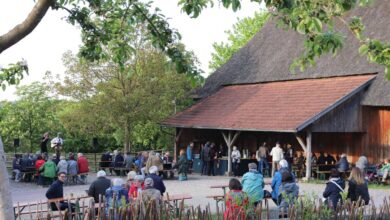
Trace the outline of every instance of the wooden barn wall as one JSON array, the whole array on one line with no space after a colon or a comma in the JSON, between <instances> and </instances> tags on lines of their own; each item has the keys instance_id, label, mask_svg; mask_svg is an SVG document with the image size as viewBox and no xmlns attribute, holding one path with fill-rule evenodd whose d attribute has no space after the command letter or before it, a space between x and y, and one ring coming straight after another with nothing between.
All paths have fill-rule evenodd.
<instances>
[{"instance_id":1,"label":"wooden barn wall","mask_svg":"<svg viewBox=\"0 0 390 220\"><path fill-rule=\"evenodd\" d=\"M367 153L371 159L376 161L390 159L390 107L372 107L365 106L363 109L363 121L365 128L366 132L365 137L365 142L363 146L363 151Z\"/></svg>"},{"instance_id":2,"label":"wooden barn wall","mask_svg":"<svg viewBox=\"0 0 390 220\"><path fill-rule=\"evenodd\" d=\"M364 136L364 133L313 133L312 149L316 154L318 156L320 152L325 152L332 155L336 158L343 153L347 154L349 162L355 163L358 159L363 153L362 149L362 145Z\"/></svg>"},{"instance_id":3,"label":"wooden barn wall","mask_svg":"<svg viewBox=\"0 0 390 220\"><path fill-rule=\"evenodd\" d=\"M333 110L322 117L312 124L311 129L314 132L363 132L362 121L361 108L360 103L362 99L363 95L365 91L361 91L345 102Z\"/></svg>"}]
</instances>

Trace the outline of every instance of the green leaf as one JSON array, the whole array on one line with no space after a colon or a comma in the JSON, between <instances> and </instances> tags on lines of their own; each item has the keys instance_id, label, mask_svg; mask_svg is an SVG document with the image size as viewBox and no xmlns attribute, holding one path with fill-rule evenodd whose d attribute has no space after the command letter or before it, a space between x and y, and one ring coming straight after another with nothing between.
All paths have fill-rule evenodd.
<instances>
[{"instance_id":1,"label":"green leaf","mask_svg":"<svg viewBox=\"0 0 390 220\"><path fill-rule=\"evenodd\" d=\"M363 55L367 53L369 48L367 44L364 44L360 46L359 48L359 52L362 56Z\"/></svg>"},{"instance_id":2,"label":"green leaf","mask_svg":"<svg viewBox=\"0 0 390 220\"><path fill-rule=\"evenodd\" d=\"M298 24L297 29L297 30L300 34L304 34L302 35L306 34L306 27L304 21L302 21Z\"/></svg>"},{"instance_id":3,"label":"green leaf","mask_svg":"<svg viewBox=\"0 0 390 220\"><path fill-rule=\"evenodd\" d=\"M312 20L316 28L317 32L322 32L322 23L320 19L314 17L313 20Z\"/></svg>"}]
</instances>

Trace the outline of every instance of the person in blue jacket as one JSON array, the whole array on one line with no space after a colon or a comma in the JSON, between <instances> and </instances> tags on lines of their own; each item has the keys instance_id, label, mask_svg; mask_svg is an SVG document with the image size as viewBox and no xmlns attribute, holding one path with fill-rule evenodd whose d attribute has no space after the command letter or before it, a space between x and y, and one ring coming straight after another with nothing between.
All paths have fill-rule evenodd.
<instances>
[{"instance_id":1,"label":"person in blue jacket","mask_svg":"<svg viewBox=\"0 0 390 220\"><path fill-rule=\"evenodd\" d=\"M256 163L252 163L248 164L249 171L243 175L242 180L243 191L246 192L249 198L249 202L255 206L260 202L261 202L264 197L264 182L262 174L257 171L257 167Z\"/></svg>"},{"instance_id":2,"label":"person in blue jacket","mask_svg":"<svg viewBox=\"0 0 390 220\"><path fill-rule=\"evenodd\" d=\"M279 205L280 203L280 199L279 195L280 195L279 189L282 183L282 177L283 173L288 172L290 172L292 176L294 183L295 181L295 176L289 171L288 166L289 166L287 161L283 159L283 160L280 161L278 165L278 171L276 171L272 180L271 186L272 190L271 197L272 195L272 200L274 201L276 205Z\"/></svg>"}]
</instances>

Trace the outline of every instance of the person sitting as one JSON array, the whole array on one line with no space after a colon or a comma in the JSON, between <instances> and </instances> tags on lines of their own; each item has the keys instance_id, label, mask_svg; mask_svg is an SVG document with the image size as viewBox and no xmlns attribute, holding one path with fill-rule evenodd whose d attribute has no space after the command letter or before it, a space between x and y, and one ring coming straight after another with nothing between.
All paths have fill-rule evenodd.
<instances>
[{"instance_id":1,"label":"person sitting","mask_svg":"<svg viewBox=\"0 0 390 220\"><path fill-rule=\"evenodd\" d=\"M142 201L146 208L147 207L148 207L151 202L155 202L158 211L158 208L162 198L162 196L159 190L154 187L154 182L152 178L146 178L145 181L145 188L141 193L142 196L138 197L143 199L142 200Z\"/></svg>"},{"instance_id":2,"label":"person sitting","mask_svg":"<svg viewBox=\"0 0 390 220\"><path fill-rule=\"evenodd\" d=\"M356 163L356 167L357 167L364 173L366 173L366 169L368 168L368 160L366 156L362 155L362 157L361 155Z\"/></svg>"},{"instance_id":3,"label":"person sitting","mask_svg":"<svg viewBox=\"0 0 390 220\"><path fill-rule=\"evenodd\" d=\"M52 157L52 161L55 163L56 167L59 162L60 160L59 156L58 158L56 154L53 154Z\"/></svg>"},{"instance_id":4,"label":"person sitting","mask_svg":"<svg viewBox=\"0 0 390 220\"><path fill-rule=\"evenodd\" d=\"M278 169L275 173L274 177L273 177L271 185L272 191L271 196L276 205L279 205L280 203L279 197L280 199L280 194L279 190L282 183L282 174L286 172L291 173L292 176L294 181L295 181L295 177L288 169L288 162L285 160L281 160L278 164Z\"/></svg>"},{"instance_id":5,"label":"person sitting","mask_svg":"<svg viewBox=\"0 0 390 220\"><path fill-rule=\"evenodd\" d=\"M66 179L66 174L62 172L58 173L58 180L54 181L49 188L46 193L46 198L49 199L61 199L58 201L50 203L50 207L52 211L62 210L69 209L69 203L63 200L60 200L64 198L63 197L63 185ZM74 204L71 203L71 209L73 213L74 211ZM54 164L54 162L50 161L50 162Z\"/></svg>"},{"instance_id":6,"label":"person sitting","mask_svg":"<svg viewBox=\"0 0 390 220\"><path fill-rule=\"evenodd\" d=\"M44 185L49 184L51 184L56 176L56 165L50 158L40 167L39 171L44 178Z\"/></svg>"},{"instance_id":7,"label":"person sitting","mask_svg":"<svg viewBox=\"0 0 390 220\"><path fill-rule=\"evenodd\" d=\"M124 157L124 162L126 170L130 171L133 168L134 158L129 151L128 153L127 151L125 158Z\"/></svg>"},{"instance_id":8,"label":"person sitting","mask_svg":"<svg viewBox=\"0 0 390 220\"><path fill-rule=\"evenodd\" d=\"M279 207L278 205L279 210L283 217L284 217L284 215L288 213L288 210L289 206L293 204L298 197L299 192L299 188L297 184L295 182L293 175L289 172L283 172L282 175L282 183L279 188L279 199L278 197L279 203Z\"/></svg>"},{"instance_id":9,"label":"person sitting","mask_svg":"<svg viewBox=\"0 0 390 220\"><path fill-rule=\"evenodd\" d=\"M98 203L103 200L99 200L100 195L101 196L104 196L107 189L111 186L111 182L110 180L106 178L106 172L103 170L101 170L97 172L97 178L90 186L88 192L88 196L90 196L94 198L95 203Z\"/></svg>"},{"instance_id":10,"label":"person sitting","mask_svg":"<svg viewBox=\"0 0 390 220\"><path fill-rule=\"evenodd\" d=\"M40 175L39 170L41 166L45 163L45 161L41 155L40 154L37 158L36 163L35 161L35 166L37 182L38 185L43 185L44 183L44 179L42 175Z\"/></svg>"},{"instance_id":11,"label":"person sitting","mask_svg":"<svg viewBox=\"0 0 390 220\"><path fill-rule=\"evenodd\" d=\"M21 178L22 180L21 167L21 163L20 165L21 160L20 155L17 154L16 153L12 163L12 173L15 178L15 179L16 182L20 182Z\"/></svg>"},{"instance_id":12,"label":"person sitting","mask_svg":"<svg viewBox=\"0 0 390 220\"><path fill-rule=\"evenodd\" d=\"M336 164L336 166L339 172L344 172L349 170L349 162L348 162L346 154L341 154L340 159Z\"/></svg>"},{"instance_id":13,"label":"person sitting","mask_svg":"<svg viewBox=\"0 0 390 220\"><path fill-rule=\"evenodd\" d=\"M128 191L123 187L124 183L122 179L118 178L116 178L112 180L112 187L110 187L105 191L106 204L107 212L109 208L116 207L122 207L127 206L125 205L129 203Z\"/></svg>"},{"instance_id":14,"label":"person sitting","mask_svg":"<svg viewBox=\"0 0 390 220\"><path fill-rule=\"evenodd\" d=\"M113 163L114 171L117 176L120 176L121 174L121 170L117 168L125 167L124 166L124 158L121 153L120 151L116 150L114 152L114 158Z\"/></svg>"},{"instance_id":15,"label":"person sitting","mask_svg":"<svg viewBox=\"0 0 390 220\"><path fill-rule=\"evenodd\" d=\"M333 168L331 170L330 177L329 181L326 183L326 187L324 193L323 191L323 196L326 200L325 201L329 207L333 208L334 210L336 209L339 202L341 202L342 198L340 192L344 192L345 184L344 180L340 177L340 173L337 169Z\"/></svg>"},{"instance_id":16,"label":"person sitting","mask_svg":"<svg viewBox=\"0 0 390 220\"><path fill-rule=\"evenodd\" d=\"M382 172L382 182L386 182L387 178L389 177L390 169L390 159L388 159L386 164L384 164L380 169L381 174Z\"/></svg>"},{"instance_id":17,"label":"person sitting","mask_svg":"<svg viewBox=\"0 0 390 220\"><path fill-rule=\"evenodd\" d=\"M101 169L104 170L106 169L104 168L109 168L112 161L112 158L109 151L106 151L108 152L102 154L100 164Z\"/></svg>"},{"instance_id":18,"label":"person sitting","mask_svg":"<svg viewBox=\"0 0 390 220\"><path fill-rule=\"evenodd\" d=\"M72 156L69 156L68 167L68 172L67 172L70 177L72 182L76 184L77 184L78 178L77 173L78 175L78 168L77 163L74 158L74 155L70 155Z\"/></svg>"},{"instance_id":19,"label":"person sitting","mask_svg":"<svg viewBox=\"0 0 390 220\"><path fill-rule=\"evenodd\" d=\"M264 196L264 189L263 191L264 186L264 182L262 174L257 171L257 167L256 163L249 163L248 165L249 171L243 175L242 180L243 191L247 193L249 197L250 201L250 203L254 205L254 206L258 206L256 205L261 202Z\"/></svg>"},{"instance_id":20,"label":"person sitting","mask_svg":"<svg viewBox=\"0 0 390 220\"><path fill-rule=\"evenodd\" d=\"M149 169L149 175L146 177L153 179L154 187L160 191L160 192L162 196L164 192L165 194L166 188L163 181L161 177L157 175L158 171L158 168L155 166L151 166Z\"/></svg>"},{"instance_id":21,"label":"person sitting","mask_svg":"<svg viewBox=\"0 0 390 220\"><path fill-rule=\"evenodd\" d=\"M136 175L134 178L133 182L131 183L130 188L128 193L128 197L133 200L137 199L138 196L141 191L144 190L144 177L141 175Z\"/></svg>"},{"instance_id":22,"label":"person sitting","mask_svg":"<svg viewBox=\"0 0 390 220\"><path fill-rule=\"evenodd\" d=\"M34 164L32 160L30 159L29 154L25 153L21 159L20 162L21 172L24 173L24 181L30 182L32 178L32 173L30 172L34 171Z\"/></svg>"},{"instance_id":23,"label":"person sitting","mask_svg":"<svg viewBox=\"0 0 390 220\"><path fill-rule=\"evenodd\" d=\"M57 173L62 172L66 174L67 174L68 170L68 164L66 160L65 161L65 156L60 156L60 160L56 167Z\"/></svg>"},{"instance_id":24,"label":"person sitting","mask_svg":"<svg viewBox=\"0 0 390 220\"><path fill-rule=\"evenodd\" d=\"M369 203L370 198L368 190L368 184L363 175L363 172L357 167L353 167L350 174L348 181L349 188L348 189L348 194L347 198L348 198L352 201L358 201L359 197L361 199L364 205L368 205Z\"/></svg>"},{"instance_id":25,"label":"person sitting","mask_svg":"<svg viewBox=\"0 0 390 220\"><path fill-rule=\"evenodd\" d=\"M230 191L226 194L225 199L225 206L226 208L224 214L224 220L233 219L240 219L245 220L246 218L246 211L249 207L249 198L247 194L247 193L242 190L242 186L239 180L235 178L231 178L229 182L229 189Z\"/></svg>"},{"instance_id":26,"label":"person sitting","mask_svg":"<svg viewBox=\"0 0 390 220\"><path fill-rule=\"evenodd\" d=\"M335 159L331 154L325 153L325 164L330 165L332 165L336 163L336 160Z\"/></svg>"},{"instance_id":27,"label":"person sitting","mask_svg":"<svg viewBox=\"0 0 390 220\"><path fill-rule=\"evenodd\" d=\"M163 164L161 158L159 156L158 157L154 151L150 151L149 154L148 161L147 159L145 170L147 174L150 168L150 167L155 166L158 168L158 172L161 172L163 169Z\"/></svg>"},{"instance_id":28,"label":"person sitting","mask_svg":"<svg viewBox=\"0 0 390 220\"><path fill-rule=\"evenodd\" d=\"M317 161L318 161L317 157L315 153L311 153L311 163L313 166L317 165Z\"/></svg>"},{"instance_id":29,"label":"person sitting","mask_svg":"<svg viewBox=\"0 0 390 220\"><path fill-rule=\"evenodd\" d=\"M86 182L86 175L89 171L89 166L87 158L86 159L82 153L79 153L77 154L78 158L77 162L78 170L78 174L80 174L82 184L85 184Z\"/></svg>"},{"instance_id":30,"label":"person sitting","mask_svg":"<svg viewBox=\"0 0 390 220\"><path fill-rule=\"evenodd\" d=\"M180 181L184 181L187 180L188 164L188 162L185 150L183 148L180 152L180 156L178 161L173 168L178 169L179 179Z\"/></svg>"},{"instance_id":31,"label":"person sitting","mask_svg":"<svg viewBox=\"0 0 390 220\"><path fill-rule=\"evenodd\" d=\"M131 171L129 172L128 172L127 176L126 189L130 190L130 188L132 184L134 181L134 179L137 174L135 171Z\"/></svg>"}]
</instances>

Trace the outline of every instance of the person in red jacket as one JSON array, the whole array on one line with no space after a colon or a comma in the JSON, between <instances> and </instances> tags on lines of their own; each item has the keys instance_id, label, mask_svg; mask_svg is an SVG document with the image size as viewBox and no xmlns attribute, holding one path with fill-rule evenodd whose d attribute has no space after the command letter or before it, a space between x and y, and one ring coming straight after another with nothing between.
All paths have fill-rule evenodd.
<instances>
[{"instance_id":1,"label":"person in red jacket","mask_svg":"<svg viewBox=\"0 0 390 220\"><path fill-rule=\"evenodd\" d=\"M142 192L144 189L144 177L141 175L136 175L134 178L134 180L131 185L128 193L129 199L133 200L137 199L139 192Z\"/></svg>"},{"instance_id":2,"label":"person in red jacket","mask_svg":"<svg viewBox=\"0 0 390 220\"><path fill-rule=\"evenodd\" d=\"M89 171L89 167L88 160L84 157L82 153L78 153L77 166L78 164L78 174L82 174L80 176L82 181L85 183L86 183L86 175Z\"/></svg>"},{"instance_id":3,"label":"person in red jacket","mask_svg":"<svg viewBox=\"0 0 390 220\"><path fill-rule=\"evenodd\" d=\"M37 161L35 163L35 169L37 172L35 175L37 180L37 184L39 185L43 185L43 177L40 175L39 170L41 166L45 163L45 161L41 155L40 154L37 158Z\"/></svg>"}]
</instances>

